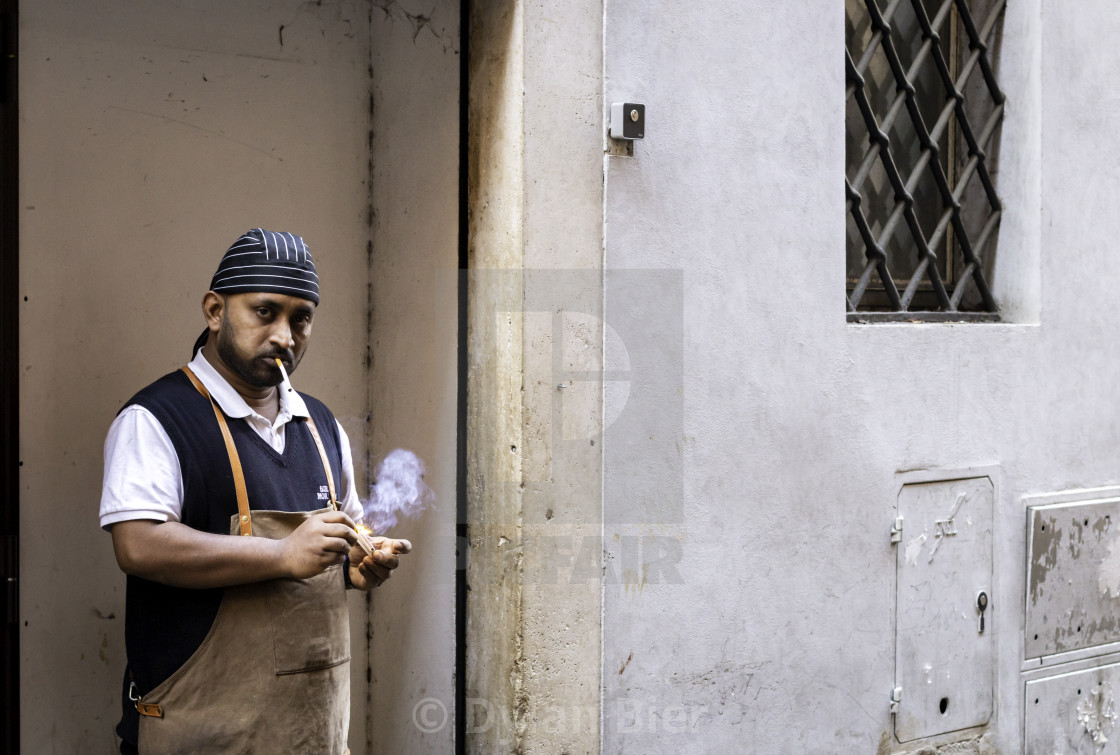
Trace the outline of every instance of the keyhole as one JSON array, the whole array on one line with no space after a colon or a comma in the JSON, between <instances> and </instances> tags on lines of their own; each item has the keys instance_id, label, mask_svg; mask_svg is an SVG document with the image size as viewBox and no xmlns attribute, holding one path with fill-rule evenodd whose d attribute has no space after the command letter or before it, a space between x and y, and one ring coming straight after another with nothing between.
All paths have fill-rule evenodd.
<instances>
[{"instance_id":1,"label":"keyhole","mask_svg":"<svg viewBox=\"0 0 1120 755\"><path fill-rule=\"evenodd\" d=\"M986 592L980 592L977 597L976 605L979 612L979 633L983 633L985 629L985 612L988 605L988 597Z\"/></svg>"},{"instance_id":2,"label":"keyhole","mask_svg":"<svg viewBox=\"0 0 1120 755\"><path fill-rule=\"evenodd\" d=\"M944 697L940 699L939 706L940 713L943 715L947 714L949 703L949 697Z\"/></svg>"}]
</instances>

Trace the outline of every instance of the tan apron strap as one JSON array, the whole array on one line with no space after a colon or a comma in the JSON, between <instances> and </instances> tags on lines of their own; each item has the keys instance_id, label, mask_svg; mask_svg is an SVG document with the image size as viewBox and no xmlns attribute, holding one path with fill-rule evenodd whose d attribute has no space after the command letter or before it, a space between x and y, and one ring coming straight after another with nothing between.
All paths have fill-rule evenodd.
<instances>
[{"instance_id":1,"label":"tan apron strap","mask_svg":"<svg viewBox=\"0 0 1120 755\"><path fill-rule=\"evenodd\" d=\"M187 365L181 368L198 391L209 400L221 430L233 472L234 482L239 514L239 526L240 534L244 536L252 535L251 518L244 475L237 451L224 415L205 387L194 374Z\"/></svg>"},{"instance_id":2,"label":"tan apron strap","mask_svg":"<svg viewBox=\"0 0 1120 755\"><path fill-rule=\"evenodd\" d=\"M309 414L306 419L307 425L312 435L323 465L327 479L331 505L334 510L340 510L340 505L337 500L335 487L327 453L316 425L312 417Z\"/></svg>"}]
</instances>

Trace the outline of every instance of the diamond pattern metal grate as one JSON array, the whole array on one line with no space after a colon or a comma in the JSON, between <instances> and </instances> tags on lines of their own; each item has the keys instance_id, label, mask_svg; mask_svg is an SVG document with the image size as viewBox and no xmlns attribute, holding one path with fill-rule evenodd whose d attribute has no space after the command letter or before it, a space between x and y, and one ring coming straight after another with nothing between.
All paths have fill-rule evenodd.
<instances>
[{"instance_id":1,"label":"diamond pattern metal grate","mask_svg":"<svg viewBox=\"0 0 1120 755\"><path fill-rule=\"evenodd\" d=\"M880 10L880 0L847 0L849 26L846 45L848 155L845 198L848 214L848 319L861 320L866 312L996 313L996 306L985 277L984 254L993 248L1003 210L993 183L989 150L998 138L1006 100L996 81L988 47L1007 0L891 0ZM971 10L987 11L982 25L976 26Z\"/></svg>"}]
</instances>

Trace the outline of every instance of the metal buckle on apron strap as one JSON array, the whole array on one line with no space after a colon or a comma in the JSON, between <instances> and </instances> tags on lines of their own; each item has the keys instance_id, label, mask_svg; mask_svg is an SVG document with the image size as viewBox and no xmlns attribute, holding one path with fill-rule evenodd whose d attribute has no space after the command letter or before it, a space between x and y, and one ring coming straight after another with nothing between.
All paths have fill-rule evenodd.
<instances>
[{"instance_id":1,"label":"metal buckle on apron strap","mask_svg":"<svg viewBox=\"0 0 1120 755\"><path fill-rule=\"evenodd\" d=\"M136 685L134 681L130 681L129 694L129 699L135 703L135 706L140 715L162 718L164 714L161 706L157 704L150 704L142 702L142 698L136 692Z\"/></svg>"}]
</instances>

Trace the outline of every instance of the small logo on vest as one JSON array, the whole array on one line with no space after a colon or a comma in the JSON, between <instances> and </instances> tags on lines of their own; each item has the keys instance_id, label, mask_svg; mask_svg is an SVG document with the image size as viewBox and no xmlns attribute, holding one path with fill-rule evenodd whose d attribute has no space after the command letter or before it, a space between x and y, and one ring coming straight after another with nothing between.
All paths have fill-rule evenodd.
<instances>
[{"instance_id":1,"label":"small logo on vest","mask_svg":"<svg viewBox=\"0 0 1120 755\"><path fill-rule=\"evenodd\" d=\"M325 501L330 499L329 492L329 487L325 485L320 485L318 495L318 500Z\"/></svg>"}]
</instances>

